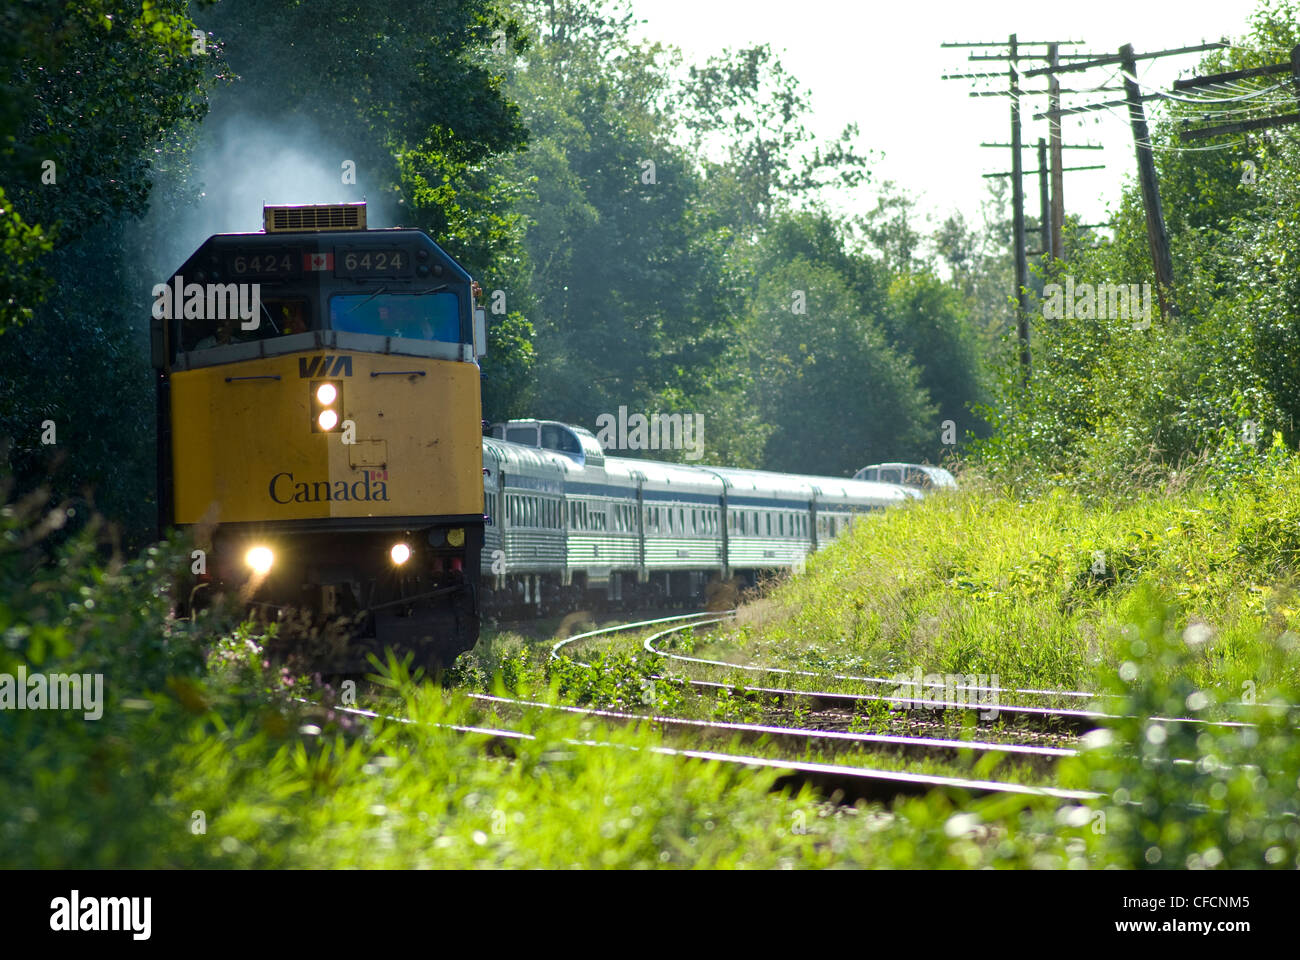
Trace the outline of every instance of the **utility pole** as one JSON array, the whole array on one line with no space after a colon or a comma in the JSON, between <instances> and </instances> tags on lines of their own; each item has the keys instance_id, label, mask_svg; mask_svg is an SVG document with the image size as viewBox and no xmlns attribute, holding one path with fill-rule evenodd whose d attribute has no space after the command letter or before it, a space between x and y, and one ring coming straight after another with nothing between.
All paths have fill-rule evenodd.
<instances>
[{"instance_id":1,"label":"utility pole","mask_svg":"<svg viewBox=\"0 0 1300 960\"><path fill-rule=\"evenodd\" d=\"M1052 259L1061 259L1063 255L1063 223L1064 219L1062 139L1060 117L1056 113L1060 108L1061 87L1054 71L1049 76L1049 109L1053 114L1049 121L1049 129L1051 156L1051 187L1050 246L1045 243L1043 249L1049 250ZM1054 43L1048 46L1049 67L1059 67L1059 46Z\"/></svg>"},{"instance_id":2,"label":"utility pole","mask_svg":"<svg viewBox=\"0 0 1300 960\"><path fill-rule=\"evenodd\" d=\"M1050 256L1048 216L1050 204L1048 192L1048 175L1057 171L1050 170L1046 163L1047 146L1044 138L1039 138L1037 146L1039 165L1038 169L1019 172L1021 176L1037 175L1039 179L1040 199L1040 249L1036 251L1026 251L1027 256ZM1069 172L1104 169L1104 163L1094 165L1066 167L1061 172ZM1013 171L1004 171L981 174L985 178L999 178L1016 176ZM1093 228L1107 226L1107 224L1078 224L1082 228ZM1080 145L1078 149L1102 149L1101 145ZM1008 144L984 143L983 147L1006 147Z\"/></svg>"},{"instance_id":3,"label":"utility pole","mask_svg":"<svg viewBox=\"0 0 1300 960\"><path fill-rule=\"evenodd\" d=\"M1162 315L1167 321L1178 313L1173 298L1173 271L1168 235L1162 209L1151 141L1140 90L1136 79L1136 64L1132 44L1125 44L1119 49L1131 123L1135 144L1150 252L1157 282L1156 292Z\"/></svg>"},{"instance_id":4,"label":"utility pole","mask_svg":"<svg viewBox=\"0 0 1300 960\"><path fill-rule=\"evenodd\" d=\"M1009 37L1011 124L1013 227L1013 237L1015 264L1016 321L1020 348L1020 360L1022 383L1027 386L1031 374L1030 335L1026 301L1027 267L1024 227L1024 205L1022 171L1019 77L1016 33Z\"/></svg>"},{"instance_id":5,"label":"utility pole","mask_svg":"<svg viewBox=\"0 0 1300 960\"><path fill-rule=\"evenodd\" d=\"M1044 255L1051 256L1052 244L1051 213L1049 195L1048 168L1048 149L1046 139L1039 137L1037 143L1040 212L1040 250Z\"/></svg>"},{"instance_id":6,"label":"utility pole","mask_svg":"<svg viewBox=\"0 0 1300 960\"><path fill-rule=\"evenodd\" d=\"M1083 92L1061 90L1058 84L1048 89L1022 89L1020 60L1039 60L1055 64L1063 60L1090 59L1094 54L1060 54L1060 46L1078 46L1082 41L1019 41L1017 34L1011 34L1007 42L942 43L942 47L1007 47L1006 52L989 55L973 54L967 58L971 61L1009 61L1009 87L1002 90L970 92L972 97L1007 96L1011 99L1011 144L981 144L985 146L1009 147L1012 151L1012 169L1009 173L989 174L984 176L1012 176L1013 250L1015 269L1015 323L1019 345L1019 359L1023 384L1028 384L1031 372L1030 327L1027 306L1028 267L1025 232L1023 142L1020 100L1022 95L1037 96L1055 91L1055 104L1059 104L1059 94ZM1040 140L1039 163L1041 220L1045 225L1050 217L1050 201L1045 193L1047 186L1047 156ZM964 74L945 74L943 79L995 79L999 74L984 72ZM1059 123L1054 138L1058 172L1053 175L1057 181L1066 169L1060 163ZM1036 256L1048 252L1050 237L1045 229ZM1046 53L1030 51L1027 47L1045 48ZM1100 167L1080 167L1071 169L1096 169Z\"/></svg>"},{"instance_id":7,"label":"utility pole","mask_svg":"<svg viewBox=\"0 0 1300 960\"><path fill-rule=\"evenodd\" d=\"M1124 78L1125 99L1065 109L1053 104L1045 113L1036 114L1034 120L1045 117L1059 125L1061 116L1127 105L1134 135L1150 250L1157 283L1157 293L1163 318L1170 319L1178 314L1173 298L1173 272L1167 232L1160 202L1151 142L1143 101L1165 96L1161 94L1142 95L1136 76L1136 60L1159 58L1221 48L1228 45L1227 40L1149 53L1135 54L1130 44L1123 45L1117 54L1064 65L1054 64L1025 72L1026 77L1049 75L1049 85L1058 73L1082 71L1112 64L1119 64Z\"/></svg>"}]
</instances>

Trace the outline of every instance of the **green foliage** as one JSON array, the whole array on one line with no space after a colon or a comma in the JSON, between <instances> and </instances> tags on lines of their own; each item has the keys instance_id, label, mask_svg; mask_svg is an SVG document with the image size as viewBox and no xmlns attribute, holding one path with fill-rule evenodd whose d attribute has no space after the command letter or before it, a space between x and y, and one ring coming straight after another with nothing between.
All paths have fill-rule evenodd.
<instances>
[{"instance_id":1,"label":"green foliage","mask_svg":"<svg viewBox=\"0 0 1300 960\"><path fill-rule=\"evenodd\" d=\"M763 419L775 427L765 450L765 465L778 470L844 475L875 459L887 459L924 448L934 412L919 384L919 373L904 356L894 350L879 327L860 311L852 290L833 269L798 258L772 264L770 270L761 271L747 335L754 353L754 402ZM806 296L806 312L794 312L794 296Z\"/></svg>"},{"instance_id":2,"label":"green foliage","mask_svg":"<svg viewBox=\"0 0 1300 960\"><path fill-rule=\"evenodd\" d=\"M0 736L5 744L0 767L0 863L99 866L131 861L133 850L149 844L157 826L141 815L171 774L164 754L156 750L169 716L196 702L193 683L202 666L202 651L193 632L167 619L169 584L186 557L176 545L160 545L126 561L114 551L106 559L101 526L64 506L48 510L45 490L0 508L0 674L13 678L22 673L79 674L88 693L99 675L98 719L85 719L95 711L0 709ZM79 526L56 547L51 537L68 525ZM170 682L175 696L165 694Z\"/></svg>"},{"instance_id":3,"label":"green foliage","mask_svg":"<svg viewBox=\"0 0 1300 960\"><path fill-rule=\"evenodd\" d=\"M6 42L0 47L6 90L0 172L13 200L28 220L50 226L61 224L66 240L123 212L142 213L149 189L150 150L174 124L201 118L205 109L204 89L220 58L215 52L209 62L192 53L187 4L172 0L137 5L100 0L57 8L25 3L6 9ZM45 161L54 161L54 182L42 182Z\"/></svg>"},{"instance_id":4,"label":"green foliage","mask_svg":"<svg viewBox=\"0 0 1300 960\"><path fill-rule=\"evenodd\" d=\"M384 194L398 200L398 164L411 149L429 162L453 168L457 173L522 144L524 135L517 108L501 92L501 77L484 55L496 31L515 38L520 28L486 0L436 0L412 6L390 0L362 5L336 0L304 4L286 0L225 0L206 13L205 22L231 45L231 66L239 76L239 109L247 118L279 120L287 103L340 145L340 155L354 158L363 176ZM283 50L284 38L293 37L291 50L280 56L268 56L268 51Z\"/></svg>"},{"instance_id":5,"label":"green foliage","mask_svg":"<svg viewBox=\"0 0 1300 960\"><path fill-rule=\"evenodd\" d=\"M661 657L601 651L592 656L589 663L583 664L564 657L550 663L548 672L557 696L564 702L628 712L665 711L681 701L681 694L673 685L654 679L663 673L664 664Z\"/></svg>"},{"instance_id":6,"label":"green foliage","mask_svg":"<svg viewBox=\"0 0 1300 960\"><path fill-rule=\"evenodd\" d=\"M56 250L42 262L53 277L79 277L77 284L61 283L35 312L33 322L0 337L0 359L8 373L0 382L0 438L8 438L8 464L23 487L43 483L85 507L92 506L120 524L131 547L147 542L157 517L154 495L154 400L145 344L137 330L148 309L122 287L122 277L137 275L118 227L104 224L87 232L75 243ZM56 443L44 445L42 422L53 421Z\"/></svg>"},{"instance_id":7,"label":"green foliage","mask_svg":"<svg viewBox=\"0 0 1300 960\"><path fill-rule=\"evenodd\" d=\"M853 189L868 180L867 159L858 153L852 143L859 130L851 124L832 142L818 145L803 123L812 110L809 94L783 66L767 44L738 50L726 50L700 66L690 66L674 103L681 129L686 133L704 172L707 202L717 220L742 238L765 232L792 200L819 199L831 190Z\"/></svg>"},{"instance_id":8,"label":"green foliage","mask_svg":"<svg viewBox=\"0 0 1300 960\"><path fill-rule=\"evenodd\" d=\"M885 324L895 349L913 359L920 372L919 382L937 408L925 448L937 461L943 450L939 423L952 419L959 437L984 432L984 423L972 412L986 400L979 350L974 331L964 316L958 293L927 272L896 275L889 289L890 308L885 315Z\"/></svg>"},{"instance_id":9,"label":"green foliage","mask_svg":"<svg viewBox=\"0 0 1300 960\"><path fill-rule=\"evenodd\" d=\"M72 505L47 508L48 492L40 489L0 508L0 634L5 642L0 652L0 672L11 672L17 665L54 669L54 665L76 672L109 672L120 689L141 686L160 687L170 675L193 675L203 662L196 638L184 625L168 621L171 582L187 564L179 542L152 546L131 560L122 559L101 519L88 518ZM4 493L11 489L11 479L5 478Z\"/></svg>"},{"instance_id":10,"label":"green foliage","mask_svg":"<svg viewBox=\"0 0 1300 960\"><path fill-rule=\"evenodd\" d=\"M594 427L596 416L625 404L634 410L688 409L700 376L711 372L728 334L728 320L716 293L717 262L703 241L697 206L700 185L689 156L671 142L672 131L657 103L665 83L662 51L631 42L629 17L616 9L606 16L599 3L520 4L518 8L527 21L529 43L521 61L510 67L508 90L521 107L531 135L530 150L503 163L506 180L528 186L517 207L528 223L524 241L528 273L511 272L485 280L485 286L499 286L533 318L539 362L533 398L545 398L547 415Z\"/></svg>"},{"instance_id":11,"label":"green foliage","mask_svg":"<svg viewBox=\"0 0 1300 960\"><path fill-rule=\"evenodd\" d=\"M39 225L26 223L0 186L0 335L9 326L20 325L32 317L32 305L48 295L50 280L47 272L33 263L52 249L53 243Z\"/></svg>"},{"instance_id":12,"label":"green foliage","mask_svg":"<svg viewBox=\"0 0 1300 960\"><path fill-rule=\"evenodd\" d=\"M1208 634L1180 627L1185 617L1148 592L1134 608L1132 622L1125 626L1117 653L1121 663L1105 688L1118 696L1118 718L1088 738L1088 751L1062 771L1063 780L1083 783L1107 796L1091 818L1105 830L1090 830L1090 854L1100 862L1125 868L1200 869L1217 867L1231 869L1300 866L1300 797L1295 787L1300 773L1300 747L1294 734L1295 685L1275 685L1290 673L1285 662L1295 656L1295 633L1267 638L1257 667L1261 690L1253 680L1235 687L1196 681L1208 672L1202 662L1216 653ZM1263 707L1244 716L1252 725L1207 728L1159 721L1150 718L1203 715L1220 703L1240 702L1244 694Z\"/></svg>"},{"instance_id":13,"label":"green foliage","mask_svg":"<svg viewBox=\"0 0 1300 960\"><path fill-rule=\"evenodd\" d=\"M1003 685L1037 688L1089 689L1096 670L1113 672L1121 662L1107 638L1134 615L1148 589L1178 604L1186 626L1193 622L1212 624L1221 656L1199 662L1200 683L1240 684L1279 634L1300 629L1293 593L1300 555L1300 514L1291 492L1300 480L1300 459L1255 457L1228 485L1204 483L1163 495L1094 500L1060 489L1028 503L1009 497L971 472L962 476L964 489L862 519L850 533L809 559L807 574L777 587L732 639L734 654L751 662L873 677L921 672L998 674ZM1276 682L1294 685L1300 676L1293 663Z\"/></svg>"},{"instance_id":14,"label":"green foliage","mask_svg":"<svg viewBox=\"0 0 1300 960\"><path fill-rule=\"evenodd\" d=\"M785 213L771 220L763 238L738 262L736 273L749 287L748 306L732 364L746 371L745 392L760 421L769 425L761 464L774 469L845 475L874 460L939 458L943 451L941 421L953 419L960 435L975 429L975 418L967 409L984 398L978 348L959 298L928 272L896 273L853 242L850 227L821 212Z\"/></svg>"},{"instance_id":15,"label":"green foliage","mask_svg":"<svg viewBox=\"0 0 1300 960\"><path fill-rule=\"evenodd\" d=\"M708 459L740 465L850 473L870 458L938 454L938 426L910 367L929 369L934 388L957 407L982 398L973 388L976 364L954 302L938 297L900 296L893 338L883 332L891 317L887 293L891 270L852 247L850 230L823 213L792 214L867 179L867 158L856 152L852 127L831 143L815 144L806 127L811 98L766 46L728 51L674 74L678 53L632 40L630 11L622 4L585 0L560 4L523 2L514 5L529 42L509 71L508 90L519 103L532 137L528 150L505 162L509 181L529 185L521 204L527 224L523 286L507 292L534 319L538 367L531 411L594 427L597 415L617 410L703 413ZM817 300L823 316L797 315L792 325L772 321L797 289ZM836 447L809 455L808 444L829 435L806 426L834 418Z\"/></svg>"}]
</instances>

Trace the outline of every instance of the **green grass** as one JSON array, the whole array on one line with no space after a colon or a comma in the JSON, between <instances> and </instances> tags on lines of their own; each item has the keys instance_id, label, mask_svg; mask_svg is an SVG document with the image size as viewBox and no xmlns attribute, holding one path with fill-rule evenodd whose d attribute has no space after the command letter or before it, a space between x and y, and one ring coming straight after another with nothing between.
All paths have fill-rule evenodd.
<instances>
[{"instance_id":1,"label":"green grass","mask_svg":"<svg viewBox=\"0 0 1300 960\"><path fill-rule=\"evenodd\" d=\"M1195 626L1207 637L1197 657L1179 665L1196 684L1239 696L1300 680L1300 663L1271 655L1276 638L1300 630L1295 573L1300 554L1300 466L1293 460L1217 492L1199 489L1123 502L1089 501L1066 491L1024 503L975 482L959 493L934 497L863 520L845 537L809 559L806 575L789 580L743 611L734 627L697 648L697 656L807 670L883 676L922 673L997 674L1002 685L1091 689L1117 668L1116 637L1138 612L1136 599L1145 589L1172 605L1171 614L1182 627Z\"/></svg>"}]
</instances>

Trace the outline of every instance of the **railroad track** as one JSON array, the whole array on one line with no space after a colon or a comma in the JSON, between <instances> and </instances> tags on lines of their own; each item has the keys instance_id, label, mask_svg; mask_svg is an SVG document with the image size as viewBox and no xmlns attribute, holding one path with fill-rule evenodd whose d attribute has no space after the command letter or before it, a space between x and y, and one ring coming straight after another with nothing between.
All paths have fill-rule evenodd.
<instances>
[{"instance_id":1,"label":"railroad track","mask_svg":"<svg viewBox=\"0 0 1300 960\"><path fill-rule=\"evenodd\" d=\"M1088 692L965 685L921 684L962 694L961 700L947 701L924 696L910 697L716 682L678 675L665 675L655 679L686 686L706 694L726 693L784 706L799 704L811 710L833 711L853 715L865 704L883 704L896 711L971 716L978 722L1006 718L1035 729L1082 734L1114 720L1124 719L1122 715L1098 710L981 702L979 695L991 692L1101 699ZM660 649L655 642L678 631L723 622L735 614L735 610L682 615L613 626L572 636L553 644L551 654L554 659L569 644L616 632L686 620L649 635L643 642L643 649L662 658L685 663L771 674L781 674L899 686L915 686L917 681L843 675L829 675L779 668L736 664L687 656ZM1204 727L1234 728L1255 726L1250 722L1181 717L1151 717L1149 722L1165 724L1187 724Z\"/></svg>"},{"instance_id":2,"label":"railroad track","mask_svg":"<svg viewBox=\"0 0 1300 960\"><path fill-rule=\"evenodd\" d=\"M718 721L582 707L484 694L468 694L469 699L495 709L544 710L588 717L611 723L650 725L669 735L726 737L744 743L758 741L805 748L813 745L828 752L854 748L890 752L913 759L949 759L959 756L998 756L1048 765L1079 752L1070 747L812 729L795 726ZM647 750L660 755L777 771L774 790L809 785L834 801L852 804L860 800L883 801L940 790L966 797L997 795L1078 803L1103 797L1093 792L947 775L913 773L836 763L817 762L675 746L636 747L606 740L563 738L556 742L585 749ZM1094 710L1005 705L946 703L925 697L906 697L730 684L679 676L660 676L655 679L714 694L724 691L774 702L795 702L832 710L852 710L864 702L883 702L895 708L984 711L995 705L998 713L1034 723L1050 723L1082 732L1121 716ZM596 637L649 627L664 627L644 638L645 650L668 660L758 672L823 677L810 672L737 665L676 654L656 646L656 642L679 631L725 621L734 612L692 613L619 624L580 633L554 643L551 658L558 658L566 647ZM464 735L482 737L487 747L509 754L519 741L538 739L531 733L499 726L434 724ZM966 691L1089 697L1086 692L971 686ZM329 706L334 711L359 717L413 724L411 719L355 707ZM1179 718L1151 718L1156 722L1241 727L1250 723ZM899 684L887 679L830 675L834 680Z\"/></svg>"},{"instance_id":3,"label":"railroad track","mask_svg":"<svg viewBox=\"0 0 1300 960\"><path fill-rule=\"evenodd\" d=\"M1049 800L1078 803L1101 798L1101 793L1025 785L988 780L881 770L845 765L787 760L714 751L661 746L643 748L601 740L561 738L563 745L586 749L647 750L654 754L681 758L689 761L722 763L748 769L766 769L778 772L773 785L774 790L810 786L835 802L851 804L861 801L887 802L897 797L922 795L938 790L969 798L993 795L1022 798L1026 801ZM508 754L518 741L536 741L536 735L508 728L435 723L431 725L465 735L484 737L486 746ZM354 707L330 706L333 711L358 717L410 724L416 723L412 719ZM294 698L296 702L319 707L324 706L301 698Z\"/></svg>"},{"instance_id":4,"label":"railroad track","mask_svg":"<svg viewBox=\"0 0 1300 960\"><path fill-rule=\"evenodd\" d=\"M823 730L775 725L706 720L571 706L482 694L468 694L471 699L483 703L517 708L555 710L629 724L645 724L663 731L734 738L746 742L764 740L796 746L814 745L829 750L857 747L887 751L914 758L945 759L966 751L978 756L994 755L1050 763L1079 753L1076 749L1033 745Z\"/></svg>"}]
</instances>

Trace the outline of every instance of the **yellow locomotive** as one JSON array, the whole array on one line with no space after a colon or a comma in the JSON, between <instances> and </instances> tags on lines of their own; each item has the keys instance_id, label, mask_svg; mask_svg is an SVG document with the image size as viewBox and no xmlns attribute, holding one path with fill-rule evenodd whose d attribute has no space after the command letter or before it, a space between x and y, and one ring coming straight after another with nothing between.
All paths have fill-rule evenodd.
<instances>
[{"instance_id":1,"label":"yellow locomotive","mask_svg":"<svg viewBox=\"0 0 1300 960\"><path fill-rule=\"evenodd\" d=\"M477 641L479 615L478 584L484 520L479 359L485 352L485 323L470 276L423 232L412 229L367 229L364 203L265 206L263 232L210 236L173 276L153 289L152 358L157 374L159 527L193 527L202 537L197 591L237 591L259 606L352 616L375 647L413 651L421 665L445 664Z\"/></svg>"}]
</instances>

